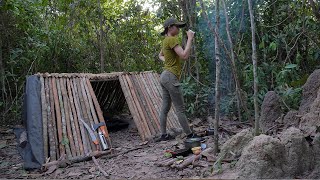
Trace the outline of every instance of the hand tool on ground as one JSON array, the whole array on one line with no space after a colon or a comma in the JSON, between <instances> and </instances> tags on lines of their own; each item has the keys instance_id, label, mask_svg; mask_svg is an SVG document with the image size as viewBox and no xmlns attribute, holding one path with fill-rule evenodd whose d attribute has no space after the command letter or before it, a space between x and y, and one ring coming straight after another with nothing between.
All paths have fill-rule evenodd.
<instances>
[{"instance_id":1,"label":"hand tool on ground","mask_svg":"<svg viewBox=\"0 0 320 180\"><path fill-rule=\"evenodd\" d=\"M83 119L80 118L80 120L83 124L87 130L91 138L91 139L96 146L98 152L99 148L100 150L99 146L99 142L97 138L94 133L94 132L87 123L85 123Z\"/></svg>"},{"instance_id":2,"label":"hand tool on ground","mask_svg":"<svg viewBox=\"0 0 320 180\"><path fill-rule=\"evenodd\" d=\"M94 131L98 130L99 137L102 145L103 150L105 150L109 148L108 141L107 143L106 137L109 138L109 136L106 130L106 126L105 122L101 122L97 124L93 124L92 127Z\"/></svg>"}]
</instances>

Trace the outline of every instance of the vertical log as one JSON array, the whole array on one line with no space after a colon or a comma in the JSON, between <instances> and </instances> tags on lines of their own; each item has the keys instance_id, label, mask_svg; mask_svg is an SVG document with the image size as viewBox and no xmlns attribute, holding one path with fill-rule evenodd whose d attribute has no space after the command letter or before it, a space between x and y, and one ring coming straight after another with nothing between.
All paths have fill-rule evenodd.
<instances>
[{"instance_id":1,"label":"vertical log","mask_svg":"<svg viewBox=\"0 0 320 180\"><path fill-rule=\"evenodd\" d=\"M59 148L60 154L59 152L60 157L64 155L65 153L65 149L61 142L62 142L63 137L62 128L62 119L60 109L59 101L58 97L57 84L56 79L54 76L51 80L53 81L51 82L52 86L53 94L55 109L57 121L56 126L57 124L58 136L58 140Z\"/></svg>"},{"instance_id":2,"label":"vertical log","mask_svg":"<svg viewBox=\"0 0 320 180\"><path fill-rule=\"evenodd\" d=\"M78 124L81 134L81 138L82 140L84 153L87 154L89 153L91 148L89 148L90 146L89 144L90 142L87 135L87 132L82 123L79 122L79 119L83 119L83 116L82 111L83 113L80 102L80 97L78 93L76 78L72 79L74 80L70 80L71 85L74 99L75 108L77 115Z\"/></svg>"},{"instance_id":3,"label":"vertical log","mask_svg":"<svg viewBox=\"0 0 320 180\"><path fill-rule=\"evenodd\" d=\"M69 144L71 152L71 156L75 157L77 153L76 154L76 150L73 137L73 132L71 129L71 125L70 114L72 117L72 113L70 111L69 102L70 102L66 89L66 78L61 78L60 81L60 85L63 102L65 115L65 119L67 134L66 134L69 141Z\"/></svg>"},{"instance_id":4,"label":"vertical log","mask_svg":"<svg viewBox=\"0 0 320 180\"><path fill-rule=\"evenodd\" d=\"M59 79L56 79L58 94L59 101L61 114L62 130L62 139L61 143L64 145L66 152L68 158L71 158L72 156L69 144L69 141L67 133L66 121L65 110L65 106L63 102L63 99L61 89L61 85L60 81L62 81L61 78L57 78Z\"/></svg>"},{"instance_id":5,"label":"vertical log","mask_svg":"<svg viewBox=\"0 0 320 180\"><path fill-rule=\"evenodd\" d=\"M55 108L51 106L50 99L50 89L49 91L50 84L49 86L50 81L48 77L46 77L45 79L44 77L45 85L45 91L47 106L48 127L49 141L49 151L50 159L51 161L55 161L57 158L56 149L57 149L55 136L54 133L57 132L53 130L54 128L52 121L53 121L52 116L52 110Z\"/></svg>"},{"instance_id":6,"label":"vertical log","mask_svg":"<svg viewBox=\"0 0 320 180\"><path fill-rule=\"evenodd\" d=\"M78 93L80 100L81 111L83 116L82 117L83 121L87 123L90 127L90 122L88 113L87 112L86 104L85 100L83 96L83 83L81 86L81 80L81 79L79 78L75 79L76 83L77 83ZM81 122L85 130L85 132L89 141L88 142L88 147L90 151L94 151L95 147L95 146L92 140L88 131L84 126Z\"/></svg>"},{"instance_id":7,"label":"vertical log","mask_svg":"<svg viewBox=\"0 0 320 180\"><path fill-rule=\"evenodd\" d=\"M45 88L44 79L42 75L40 76L41 88L41 101L42 117L42 121L43 129L42 127L43 132L43 136L44 150L44 154L46 160L49 156L48 149L49 144L48 143L48 129L47 124L48 126L47 113L47 106L45 94Z\"/></svg>"},{"instance_id":8,"label":"vertical log","mask_svg":"<svg viewBox=\"0 0 320 180\"><path fill-rule=\"evenodd\" d=\"M91 128L93 124L95 124L93 117L93 115L90 109L89 100L88 94L87 93L85 89L86 84L83 80L83 78L79 78L80 86L81 86L82 94L83 95L85 108L88 116L88 120L87 123ZM93 148L93 152L94 151L98 150L95 144L93 144L93 141L91 144ZM97 132L94 132L95 135L98 139L98 135Z\"/></svg>"},{"instance_id":9,"label":"vertical log","mask_svg":"<svg viewBox=\"0 0 320 180\"><path fill-rule=\"evenodd\" d=\"M81 138L81 132L80 134L79 124L75 107L75 103L73 95L71 86L70 81L71 80L67 79L67 83L68 95L69 95L71 111L72 111L71 116L72 116L71 119L72 126L75 144L77 151L77 156L80 156L84 154L83 150L83 146Z\"/></svg>"},{"instance_id":10,"label":"vertical log","mask_svg":"<svg viewBox=\"0 0 320 180\"><path fill-rule=\"evenodd\" d=\"M51 114L52 122L51 120L52 126L53 134L55 142L55 146L53 148L55 149L56 153L56 158L58 159L60 156L59 147L58 133L56 122L55 109L55 104L53 92L52 79L51 77L48 77L49 91L49 97L51 109Z\"/></svg>"}]
</instances>

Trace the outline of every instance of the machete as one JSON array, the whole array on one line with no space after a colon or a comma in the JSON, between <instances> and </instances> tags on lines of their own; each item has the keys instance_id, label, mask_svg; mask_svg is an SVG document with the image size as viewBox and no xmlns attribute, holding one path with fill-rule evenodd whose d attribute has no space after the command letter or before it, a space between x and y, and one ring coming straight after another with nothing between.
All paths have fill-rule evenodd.
<instances>
[{"instance_id":1,"label":"machete","mask_svg":"<svg viewBox=\"0 0 320 180\"><path fill-rule=\"evenodd\" d=\"M89 133L89 134L91 138L91 139L96 146L97 146L97 151L99 146L97 145L99 144L98 140L93 131L90 127L85 121L84 123L84 120L80 118L80 120L83 124Z\"/></svg>"}]
</instances>

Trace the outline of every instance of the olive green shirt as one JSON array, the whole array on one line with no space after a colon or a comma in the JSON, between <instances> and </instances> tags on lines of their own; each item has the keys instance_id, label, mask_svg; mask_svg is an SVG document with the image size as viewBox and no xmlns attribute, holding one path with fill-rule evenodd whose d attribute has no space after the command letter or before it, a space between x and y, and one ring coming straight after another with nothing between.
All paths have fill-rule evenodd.
<instances>
[{"instance_id":1,"label":"olive green shirt","mask_svg":"<svg viewBox=\"0 0 320 180\"><path fill-rule=\"evenodd\" d=\"M176 37L167 36L164 40L162 45L162 49L164 56L165 59L164 64L164 69L171 72L176 75L178 79L180 79L181 69L181 61L178 55L174 50L173 48L177 45L179 45L178 40L178 38Z\"/></svg>"}]
</instances>

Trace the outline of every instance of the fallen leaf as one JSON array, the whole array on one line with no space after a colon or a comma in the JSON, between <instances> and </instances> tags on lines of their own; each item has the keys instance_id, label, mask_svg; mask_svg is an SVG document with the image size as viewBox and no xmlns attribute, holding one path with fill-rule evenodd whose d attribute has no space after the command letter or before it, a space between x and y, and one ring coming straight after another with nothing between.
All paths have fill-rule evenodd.
<instances>
[{"instance_id":1,"label":"fallen leaf","mask_svg":"<svg viewBox=\"0 0 320 180\"><path fill-rule=\"evenodd\" d=\"M47 175L52 173L57 169L57 165L54 165L50 166L46 172L43 174Z\"/></svg>"}]
</instances>

